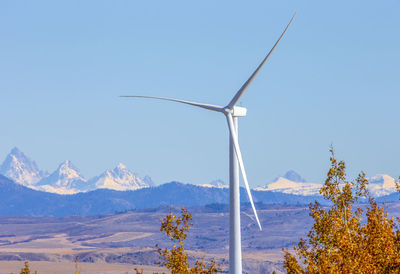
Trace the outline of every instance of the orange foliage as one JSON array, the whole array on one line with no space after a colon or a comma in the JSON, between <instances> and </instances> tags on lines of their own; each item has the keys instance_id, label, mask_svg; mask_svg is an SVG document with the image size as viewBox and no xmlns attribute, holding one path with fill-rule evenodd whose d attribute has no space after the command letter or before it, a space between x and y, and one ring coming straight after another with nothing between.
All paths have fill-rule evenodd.
<instances>
[{"instance_id":1,"label":"orange foliage","mask_svg":"<svg viewBox=\"0 0 400 274\"><path fill-rule=\"evenodd\" d=\"M20 274L30 274L31 272L30 273L29 262L27 261L25 261L24 266L24 268L22 268ZM33 273L37 274L37 271L36 271Z\"/></svg>"},{"instance_id":2,"label":"orange foliage","mask_svg":"<svg viewBox=\"0 0 400 274\"><path fill-rule=\"evenodd\" d=\"M324 185L320 191L324 198L332 202L332 206L325 208L318 203L310 204L310 215L313 219L314 223L306 239L301 239L298 244L294 245L295 255L292 255L286 248L284 259L284 267L288 273L400 273L400 242L399 219L389 218L387 212L381 207L376 202L369 194L367 188L368 182L363 171L359 175L355 182L348 181L346 177L346 167L343 161L338 162L331 148L330 168ZM355 202L362 197L368 198L369 202L364 214L364 210L356 206ZM366 216L366 222L361 222L362 216Z\"/></svg>"},{"instance_id":3,"label":"orange foliage","mask_svg":"<svg viewBox=\"0 0 400 274\"><path fill-rule=\"evenodd\" d=\"M174 243L171 249L164 249L158 248L158 252L164 261L159 263L161 267L164 266L171 271L172 274L186 274L199 273L203 274L210 273L218 273L218 269L214 261L211 261L209 266L207 268L204 261L200 261L196 260L195 266L191 267L188 262L188 258L183 245L183 240L187 238L187 233L192 225L192 216L185 208L181 208L181 216L177 217L171 211L162 221L160 231L164 231L171 241Z\"/></svg>"}]
</instances>

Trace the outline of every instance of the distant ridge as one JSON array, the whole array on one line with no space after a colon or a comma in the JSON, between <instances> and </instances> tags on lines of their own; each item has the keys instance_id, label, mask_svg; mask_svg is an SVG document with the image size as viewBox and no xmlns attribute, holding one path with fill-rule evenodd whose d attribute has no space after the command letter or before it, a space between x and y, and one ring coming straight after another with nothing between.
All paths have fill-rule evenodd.
<instances>
[{"instance_id":1,"label":"distant ridge","mask_svg":"<svg viewBox=\"0 0 400 274\"><path fill-rule=\"evenodd\" d=\"M81 192L85 192L97 189L132 190L148 187L155 184L150 177L146 176L142 179L139 175L131 171L124 165L120 163L113 170L107 170L100 175L88 180L81 174L79 170L71 161L67 160L61 163L55 171L50 174L47 172L39 170L38 165L15 146L6 157L0 168L0 173L17 183L31 188L37 190L60 194L73 194Z\"/></svg>"},{"instance_id":2,"label":"distant ridge","mask_svg":"<svg viewBox=\"0 0 400 274\"><path fill-rule=\"evenodd\" d=\"M227 188L229 187L228 184L227 184L223 181L220 179L218 179L213 181L208 184L203 184L199 186L208 187L223 188Z\"/></svg>"},{"instance_id":3,"label":"distant ridge","mask_svg":"<svg viewBox=\"0 0 400 274\"><path fill-rule=\"evenodd\" d=\"M39 169L37 164L15 146L6 157L0 168L0 173L17 183L28 187L32 189L53 193L62 194L73 194L93 191L97 189L108 189L122 191L132 191L147 188L156 187L150 176L141 177L136 173L128 169L124 164L120 163L113 169L108 169L101 174L88 180L81 174L79 170L72 162L67 160L60 164L56 170L50 174ZM253 189L254 191L261 192L263 191L303 196L307 197L303 199L310 199L314 196L318 196L322 183L309 182L299 174L293 170L289 170L284 175L279 177L267 184ZM397 192L394 178L385 174L379 174L369 178L369 189L372 195L376 197L383 197ZM228 184L219 179L199 186L216 189L228 189Z\"/></svg>"},{"instance_id":4,"label":"distant ridge","mask_svg":"<svg viewBox=\"0 0 400 274\"><path fill-rule=\"evenodd\" d=\"M33 216L66 216L75 215L108 214L123 211L156 207L164 205L183 206L204 206L208 204L228 204L229 189L204 187L176 182L171 182L155 187L144 188L133 191L118 191L106 189L100 189L93 191L68 195L63 195L44 192L31 189L15 183L4 176L0 175L0 215ZM306 197L280 193L253 191L255 201L270 204L287 204L306 203L314 200L314 197L304 198ZM241 189L241 203L248 203L243 187Z\"/></svg>"},{"instance_id":5,"label":"distant ridge","mask_svg":"<svg viewBox=\"0 0 400 274\"><path fill-rule=\"evenodd\" d=\"M291 171L286 172L284 176L278 177L271 182L263 186L255 188L254 190L261 191L270 191L296 195L309 196L320 195L319 191L323 183L318 183L308 182L303 178L299 174L292 170ZM369 183L368 188L373 197L380 197L392 194L397 192L394 178L388 175L383 174L379 174L368 178Z\"/></svg>"},{"instance_id":6,"label":"distant ridge","mask_svg":"<svg viewBox=\"0 0 400 274\"><path fill-rule=\"evenodd\" d=\"M225 188L204 187L176 182L172 182L153 187L144 188L133 191L118 191L106 189L100 189L83 193L63 195L34 190L16 183L4 176L0 175L0 215L31 216L60 216L106 214L164 206L203 206L213 204L228 204L229 189ZM328 203L320 196L303 196L270 191L253 191L252 192L257 208L257 203L270 204L306 204L317 201L323 204ZM399 202L399 194L396 193L380 197L377 201L394 202ZM245 190L241 187L241 203L248 204L247 196L245 196Z\"/></svg>"},{"instance_id":7,"label":"distant ridge","mask_svg":"<svg viewBox=\"0 0 400 274\"><path fill-rule=\"evenodd\" d=\"M319 190L323 184L308 182L303 178L296 172L290 169L284 176L277 177L271 182L262 187L255 188L255 190L260 191L269 191L290 194L306 196L312 196L319 195Z\"/></svg>"},{"instance_id":8,"label":"distant ridge","mask_svg":"<svg viewBox=\"0 0 400 274\"><path fill-rule=\"evenodd\" d=\"M126 166L120 163L115 168L111 170L107 170L99 176L94 178L90 180L89 184L92 185L92 189L97 189L104 188L118 190L136 190L142 188L149 187L152 182L149 176L145 177L146 180L142 179L136 174L130 171Z\"/></svg>"}]
</instances>

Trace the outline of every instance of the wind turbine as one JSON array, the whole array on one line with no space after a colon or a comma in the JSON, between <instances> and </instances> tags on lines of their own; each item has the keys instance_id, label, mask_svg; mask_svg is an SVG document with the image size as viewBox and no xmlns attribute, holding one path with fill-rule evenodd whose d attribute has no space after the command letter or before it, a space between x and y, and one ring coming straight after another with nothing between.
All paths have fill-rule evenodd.
<instances>
[{"instance_id":1,"label":"wind turbine","mask_svg":"<svg viewBox=\"0 0 400 274\"><path fill-rule=\"evenodd\" d=\"M241 172L247 193L258 225L260 230L262 229L254 204L247 178L241 152L238 141L238 118L246 116L247 108L236 106L240 98L244 95L248 88L255 78L286 32L297 13L295 13L275 44L263 60L249 78L242 86L228 104L224 107L170 98L133 95L134 96L125 95L120 97L153 99L169 101L185 104L221 113L225 115L227 120L230 136L229 143L230 167L229 171L230 207L230 217L229 221L230 225L229 236L229 273L234 274L242 274L242 268L241 242L240 219L239 174L238 166Z\"/></svg>"}]
</instances>

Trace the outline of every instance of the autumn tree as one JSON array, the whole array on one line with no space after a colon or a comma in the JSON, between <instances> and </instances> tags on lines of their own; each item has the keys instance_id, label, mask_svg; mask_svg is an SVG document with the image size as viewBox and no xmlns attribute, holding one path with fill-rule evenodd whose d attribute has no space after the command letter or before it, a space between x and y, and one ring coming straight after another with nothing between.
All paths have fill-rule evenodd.
<instances>
[{"instance_id":1,"label":"autumn tree","mask_svg":"<svg viewBox=\"0 0 400 274\"><path fill-rule=\"evenodd\" d=\"M400 243L399 218L389 218L386 210L378 205L374 198L370 196L367 189L368 181L364 172L360 173L355 181L348 181L346 174L346 167L343 161L338 162L331 148L330 167L325 182L320 191L324 198L332 203L330 207L324 207L317 203L309 205L310 215L313 219L314 223L306 239L301 238L298 244L294 246L294 255L290 253L288 249L284 250L284 267L288 273L400 273ZM367 205L356 204L362 197L368 201Z\"/></svg>"},{"instance_id":2,"label":"autumn tree","mask_svg":"<svg viewBox=\"0 0 400 274\"><path fill-rule=\"evenodd\" d=\"M25 267L21 269L20 274L30 274L31 272L30 273L29 262L27 261L25 261L24 266ZM36 271L33 273L37 274L37 271Z\"/></svg>"},{"instance_id":3,"label":"autumn tree","mask_svg":"<svg viewBox=\"0 0 400 274\"><path fill-rule=\"evenodd\" d=\"M181 216L175 216L171 211L166 217L162 219L161 224L160 231L164 232L173 243L172 249L165 248L165 249L158 248L158 252L163 260L159 265L164 266L171 271L172 274L188 274L197 273L206 274L218 273L218 269L214 261L211 261L208 267L204 261L196 260L195 265L191 267L188 262L188 256L184 248L183 243L187 236L187 233L192 225L192 216L185 208L181 208Z\"/></svg>"}]
</instances>

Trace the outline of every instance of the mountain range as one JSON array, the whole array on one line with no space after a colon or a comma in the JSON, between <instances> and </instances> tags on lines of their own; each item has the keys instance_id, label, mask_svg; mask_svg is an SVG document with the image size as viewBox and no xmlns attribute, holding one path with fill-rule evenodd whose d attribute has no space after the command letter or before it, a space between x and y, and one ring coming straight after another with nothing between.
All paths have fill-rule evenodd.
<instances>
[{"instance_id":1,"label":"mountain range","mask_svg":"<svg viewBox=\"0 0 400 274\"><path fill-rule=\"evenodd\" d=\"M77 194L64 195L35 190L14 182L5 176L0 175L0 215L27 216L60 216L106 214L149 208L156 208L162 206L182 206L189 207L210 205L209 208L221 208L220 204L227 204L229 200L229 189L225 188L209 187L205 187L175 182L166 183L155 187L148 187L135 190L119 191L108 189L98 189L93 191L76 193ZM324 202L321 196L303 196L267 191L252 191L253 197L259 207L260 203L267 204L305 204L317 200L322 203ZM244 206L248 205L247 195L244 188L240 189L241 202Z\"/></svg>"},{"instance_id":2,"label":"mountain range","mask_svg":"<svg viewBox=\"0 0 400 274\"><path fill-rule=\"evenodd\" d=\"M11 150L0 167L0 173L17 183L32 189L51 193L64 194L73 194L92 191L100 189L108 189L120 191L129 191L138 190L155 186L149 175L142 178L137 174L131 171L124 165L120 163L113 169L108 169L101 174L88 180L83 176L79 170L71 161L67 160L60 164L56 170L50 174L46 171L40 170L37 164L16 147ZM309 182L294 171L290 170L283 175L276 178L265 185L252 189L257 192L270 192L304 196L318 196L322 183ZM373 196L377 197L381 197L392 194L397 192L395 183L395 179L388 175L383 174L379 174L369 178L369 189ZM221 180L216 180L212 182L200 185L202 187L220 189L225 189L229 186Z\"/></svg>"},{"instance_id":3,"label":"mountain range","mask_svg":"<svg viewBox=\"0 0 400 274\"><path fill-rule=\"evenodd\" d=\"M56 170L50 174L46 171L41 171L38 167L38 165L15 146L10 152L0 167L0 173L17 183L33 189L52 193L65 194L73 194L81 192L85 192L103 188L123 191L128 190L134 190L152 186L154 184L149 176L142 178L130 170L120 162L114 169L110 169L95 177L88 180L83 176L79 170L71 161L67 160L60 164Z\"/></svg>"},{"instance_id":4,"label":"mountain range","mask_svg":"<svg viewBox=\"0 0 400 274\"><path fill-rule=\"evenodd\" d=\"M158 186L124 191L117 191L109 189L99 189L87 192L65 195L35 190L16 183L4 176L0 175L0 215L25 216L59 216L107 214L145 209L150 211L159 207L182 206L189 207L200 206L212 211L225 210L229 200L229 188L205 187L175 182L166 183ZM320 195L306 196L270 191L260 191L252 190L252 195L258 209L266 205L304 205L317 201L321 204L329 204ZM377 202L398 202L400 197L397 192L377 198ZM250 208L245 189L241 187L240 192L241 205L249 210Z\"/></svg>"},{"instance_id":5,"label":"mountain range","mask_svg":"<svg viewBox=\"0 0 400 274\"><path fill-rule=\"evenodd\" d=\"M310 196L319 195L319 191L323 183L318 183L308 182L298 174L294 171L290 170L285 175L278 177L271 182L261 187L254 188L254 190L259 191L269 191L290 194L306 196ZM379 174L368 178L368 188L371 194L375 197L381 197L392 194L397 192L396 185L396 180L392 177L388 175L383 174Z\"/></svg>"}]
</instances>

